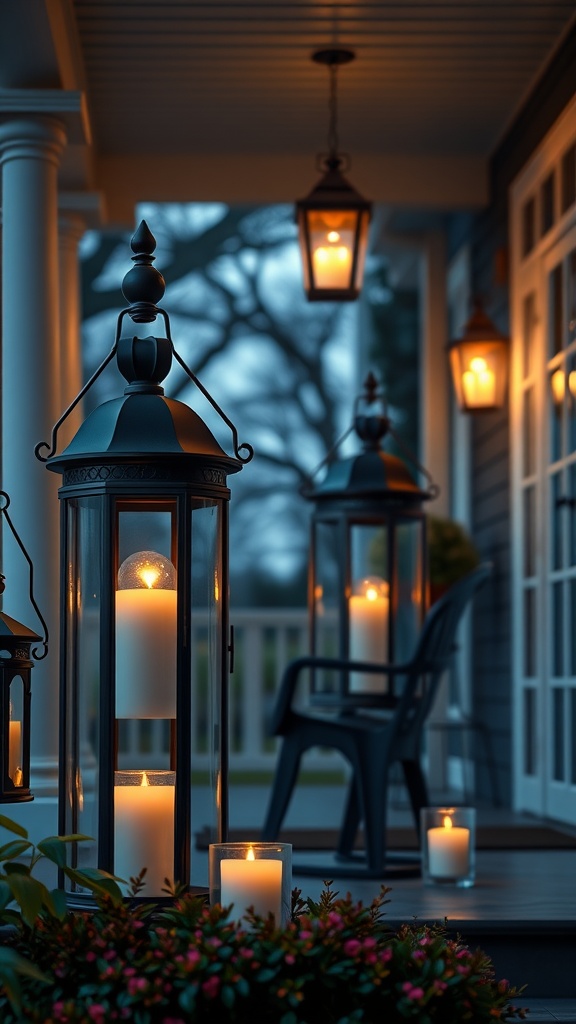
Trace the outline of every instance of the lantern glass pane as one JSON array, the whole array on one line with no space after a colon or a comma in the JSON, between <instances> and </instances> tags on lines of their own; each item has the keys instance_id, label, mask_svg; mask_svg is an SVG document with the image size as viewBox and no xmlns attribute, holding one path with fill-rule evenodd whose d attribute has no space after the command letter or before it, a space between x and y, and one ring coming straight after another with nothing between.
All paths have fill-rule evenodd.
<instances>
[{"instance_id":1,"label":"lantern glass pane","mask_svg":"<svg viewBox=\"0 0 576 1024\"><path fill-rule=\"evenodd\" d=\"M423 522L420 517L398 523L396 529L396 539L397 553L396 566L397 584L396 589L397 601L394 614L394 660L398 662L410 660L414 653L422 623L425 597L424 590L424 574L422 561L423 543Z\"/></svg>"},{"instance_id":2,"label":"lantern glass pane","mask_svg":"<svg viewBox=\"0 0 576 1024\"><path fill-rule=\"evenodd\" d=\"M9 732L8 741L9 753L8 774L11 781L15 787L22 787L24 782L23 771L23 732L24 710L24 685L21 677L17 676L11 679L9 701Z\"/></svg>"},{"instance_id":3,"label":"lantern glass pane","mask_svg":"<svg viewBox=\"0 0 576 1024\"><path fill-rule=\"evenodd\" d=\"M208 785L211 793L216 793L216 800L202 808L201 826L208 826L212 838L217 839L221 806L222 780L223 712L222 703L226 698L223 682L223 600L229 582L223 576L221 506L213 502L194 500L191 516L192 544L191 613L190 627L191 645L191 719L193 791L195 779L201 783L196 801L193 793L192 799L194 820L198 821L198 801ZM194 861L192 857L192 874L194 877Z\"/></svg>"},{"instance_id":4,"label":"lantern glass pane","mask_svg":"<svg viewBox=\"0 0 576 1024\"><path fill-rule=\"evenodd\" d=\"M65 833L80 833L93 837L98 836L98 774L97 770L99 743L101 656L100 646L101 558L101 511L98 499L87 497L68 501L67 538L66 621L65 625L66 657L65 697L66 701L65 738L66 758L64 768L65 798L63 802ZM71 845L71 866L97 867L97 843L93 841ZM76 884L67 882L77 892Z\"/></svg>"},{"instance_id":5,"label":"lantern glass pane","mask_svg":"<svg viewBox=\"0 0 576 1024\"><path fill-rule=\"evenodd\" d=\"M350 289L352 272L355 239L358 222L358 212L354 210L309 210L308 215L308 225L314 285L315 289Z\"/></svg>"},{"instance_id":6,"label":"lantern glass pane","mask_svg":"<svg viewBox=\"0 0 576 1024\"><path fill-rule=\"evenodd\" d=\"M341 642L342 626L340 612L342 600L341 592L342 588L340 567L341 557L339 538L340 534L338 521L316 521L314 529L314 568L311 599L312 608L313 650L316 655L327 657L338 657L341 653Z\"/></svg>"}]
</instances>

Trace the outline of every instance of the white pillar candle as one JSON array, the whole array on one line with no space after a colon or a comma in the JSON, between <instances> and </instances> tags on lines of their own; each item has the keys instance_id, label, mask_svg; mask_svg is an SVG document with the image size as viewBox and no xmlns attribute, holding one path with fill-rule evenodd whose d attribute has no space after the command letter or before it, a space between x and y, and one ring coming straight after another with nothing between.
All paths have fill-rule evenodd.
<instances>
[{"instance_id":1,"label":"white pillar candle","mask_svg":"<svg viewBox=\"0 0 576 1024\"><path fill-rule=\"evenodd\" d=\"M349 656L351 660L357 660L380 663L386 663L388 652L389 596L382 592L382 583L379 589L375 584L367 583L363 588L364 593L352 595L349 600ZM364 673L354 672L350 674L349 692L384 693L387 689L387 677L374 673Z\"/></svg>"},{"instance_id":2,"label":"white pillar candle","mask_svg":"<svg viewBox=\"0 0 576 1024\"><path fill-rule=\"evenodd\" d=\"M431 876L437 878L462 878L467 876L469 872L470 856L470 830L466 828L453 826L450 816L445 815L443 826L432 828L427 831L428 853L428 869Z\"/></svg>"},{"instance_id":3,"label":"white pillar candle","mask_svg":"<svg viewBox=\"0 0 576 1024\"><path fill-rule=\"evenodd\" d=\"M350 277L352 260L351 251L345 244L320 245L313 251L312 258L314 274L314 283L317 288L348 288L350 284Z\"/></svg>"},{"instance_id":4,"label":"white pillar candle","mask_svg":"<svg viewBox=\"0 0 576 1024\"><path fill-rule=\"evenodd\" d=\"M478 357L472 359L468 370L463 373L462 384L465 398L467 405L480 407L493 405L495 401L496 385L495 374L488 366L484 358Z\"/></svg>"},{"instance_id":5,"label":"white pillar candle","mask_svg":"<svg viewBox=\"0 0 576 1024\"><path fill-rule=\"evenodd\" d=\"M120 589L116 593L116 718L142 718L171 719L176 717L176 620L177 590L147 588Z\"/></svg>"},{"instance_id":6,"label":"white pillar candle","mask_svg":"<svg viewBox=\"0 0 576 1024\"><path fill-rule=\"evenodd\" d=\"M114 851L114 873L127 881L145 866L147 870L144 880L143 895L161 896L165 878L172 880L174 872L174 838L175 786L171 784L150 785L146 772L117 773L133 776L134 785L116 784L114 791L114 814L115 828Z\"/></svg>"},{"instance_id":7,"label":"white pillar candle","mask_svg":"<svg viewBox=\"0 0 576 1024\"><path fill-rule=\"evenodd\" d=\"M279 859L263 858L255 858L253 848L249 847L246 859L232 858L223 858L220 864L221 880L221 905L226 906L233 904L236 917L240 918L251 905L254 909L255 913L265 918L271 912L279 925L281 918L282 870L282 863Z\"/></svg>"},{"instance_id":8,"label":"white pillar candle","mask_svg":"<svg viewBox=\"0 0 576 1024\"><path fill-rule=\"evenodd\" d=\"M14 784L17 784L15 777L18 769L21 768L22 760L21 746L22 738L22 725L20 721L16 720L11 720L9 724L9 761L8 774Z\"/></svg>"}]
</instances>

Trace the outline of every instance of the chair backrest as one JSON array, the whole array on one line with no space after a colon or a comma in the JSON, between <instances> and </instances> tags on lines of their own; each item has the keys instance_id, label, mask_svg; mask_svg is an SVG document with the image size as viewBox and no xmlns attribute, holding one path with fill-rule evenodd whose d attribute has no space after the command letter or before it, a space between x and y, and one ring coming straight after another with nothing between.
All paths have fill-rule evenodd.
<instances>
[{"instance_id":1,"label":"chair backrest","mask_svg":"<svg viewBox=\"0 0 576 1024\"><path fill-rule=\"evenodd\" d=\"M482 564L451 587L430 609L425 618L417 646L399 698L397 721L398 731L403 732L421 729L432 707L442 675L448 669L455 646L456 633L464 612L477 591L486 581L491 571L490 564Z\"/></svg>"}]
</instances>

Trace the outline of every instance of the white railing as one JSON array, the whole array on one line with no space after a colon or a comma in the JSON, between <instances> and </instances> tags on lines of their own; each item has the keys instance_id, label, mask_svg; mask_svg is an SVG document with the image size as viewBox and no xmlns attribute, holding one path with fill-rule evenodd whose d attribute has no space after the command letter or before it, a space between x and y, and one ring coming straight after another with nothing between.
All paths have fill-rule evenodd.
<instances>
[{"instance_id":1,"label":"white railing","mask_svg":"<svg viewBox=\"0 0 576 1024\"><path fill-rule=\"evenodd\" d=\"M238 609L230 613L230 620L234 628L235 653L233 673L230 678L230 726L229 743L231 772L268 772L274 770L279 740L269 737L268 722L284 668L290 660L309 652L309 626L307 609ZM120 750L122 762L129 767L162 767L165 763L169 740L166 723L130 721ZM191 698L199 713L194 718L192 739L193 767L199 770L208 769L210 758L207 747L206 724L207 720L206 695L200 693L200 683ZM335 752L318 750L307 755L306 768L310 770L339 770L343 762ZM204 646L205 627L199 623L192 647L199 656ZM198 671L193 671L193 680L200 681L203 672L198 664Z\"/></svg>"}]
</instances>

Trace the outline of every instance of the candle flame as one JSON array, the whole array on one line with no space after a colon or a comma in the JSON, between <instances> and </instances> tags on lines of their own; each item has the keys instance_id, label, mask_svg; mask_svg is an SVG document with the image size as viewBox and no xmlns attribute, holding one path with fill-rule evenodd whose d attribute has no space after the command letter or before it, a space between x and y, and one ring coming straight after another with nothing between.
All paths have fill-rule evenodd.
<instances>
[{"instance_id":1,"label":"candle flame","mask_svg":"<svg viewBox=\"0 0 576 1024\"><path fill-rule=\"evenodd\" d=\"M250 846L247 853L246 859L250 861L254 861L255 859L254 851L252 846Z\"/></svg>"},{"instance_id":2,"label":"candle flame","mask_svg":"<svg viewBox=\"0 0 576 1024\"><path fill-rule=\"evenodd\" d=\"M334 230L330 230L327 235L327 239L331 244L340 240L340 233Z\"/></svg>"},{"instance_id":3,"label":"candle flame","mask_svg":"<svg viewBox=\"0 0 576 1024\"><path fill-rule=\"evenodd\" d=\"M452 827L452 820L450 816L446 815L443 820L443 824L444 828L449 829L453 828Z\"/></svg>"},{"instance_id":4,"label":"candle flame","mask_svg":"<svg viewBox=\"0 0 576 1024\"><path fill-rule=\"evenodd\" d=\"M159 570L152 566L144 566L140 572L140 577L149 589L152 589L160 576Z\"/></svg>"},{"instance_id":5,"label":"candle flame","mask_svg":"<svg viewBox=\"0 0 576 1024\"><path fill-rule=\"evenodd\" d=\"M484 373L487 369L487 364L486 360L482 357L474 357L470 363L470 370L475 374L480 374Z\"/></svg>"},{"instance_id":6,"label":"candle flame","mask_svg":"<svg viewBox=\"0 0 576 1024\"><path fill-rule=\"evenodd\" d=\"M141 786L145 787L149 787L149 782L148 777L146 772L143 772L142 775Z\"/></svg>"},{"instance_id":7,"label":"candle flame","mask_svg":"<svg viewBox=\"0 0 576 1024\"><path fill-rule=\"evenodd\" d=\"M373 587L368 587L365 595L367 599L371 601L375 601L378 597L378 591Z\"/></svg>"}]
</instances>

